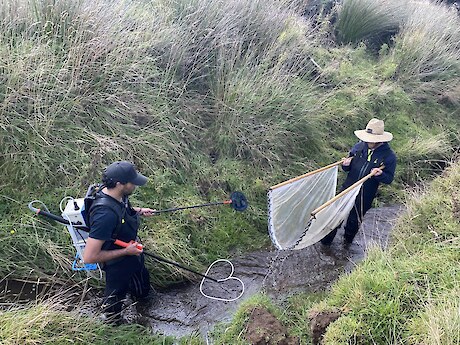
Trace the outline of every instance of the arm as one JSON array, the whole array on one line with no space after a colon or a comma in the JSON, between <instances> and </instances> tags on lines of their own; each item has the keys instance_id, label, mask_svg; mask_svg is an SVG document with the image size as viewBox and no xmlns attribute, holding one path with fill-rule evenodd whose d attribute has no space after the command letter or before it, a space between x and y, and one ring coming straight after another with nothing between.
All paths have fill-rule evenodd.
<instances>
[{"instance_id":1,"label":"arm","mask_svg":"<svg viewBox=\"0 0 460 345\"><path fill-rule=\"evenodd\" d=\"M371 171L376 170L376 173L373 178L374 178L379 182L386 184L390 184L393 181L396 167L396 157L393 153L392 155L385 159L384 164L385 167L383 169L377 168L372 169Z\"/></svg>"},{"instance_id":2,"label":"arm","mask_svg":"<svg viewBox=\"0 0 460 345\"><path fill-rule=\"evenodd\" d=\"M349 153L348 158L346 158L342 164L342 170L347 172L351 170L351 164L352 158L356 155L358 151L363 149L363 143L361 142L356 143L351 149Z\"/></svg>"},{"instance_id":3,"label":"arm","mask_svg":"<svg viewBox=\"0 0 460 345\"><path fill-rule=\"evenodd\" d=\"M133 207L133 210L139 214L139 215L148 217L153 215L154 213L155 215L156 210L149 208L147 208Z\"/></svg>"},{"instance_id":4,"label":"arm","mask_svg":"<svg viewBox=\"0 0 460 345\"><path fill-rule=\"evenodd\" d=\"M83 255L83 259L85 263L101 263L124 256L131 255L139 255L143 252L137 248L137 242L131 243L128 247L120 249L112 250L102 250L102 246L105 241L89 237L87 240L85 248Z\"/></svg>"}]
</instances>

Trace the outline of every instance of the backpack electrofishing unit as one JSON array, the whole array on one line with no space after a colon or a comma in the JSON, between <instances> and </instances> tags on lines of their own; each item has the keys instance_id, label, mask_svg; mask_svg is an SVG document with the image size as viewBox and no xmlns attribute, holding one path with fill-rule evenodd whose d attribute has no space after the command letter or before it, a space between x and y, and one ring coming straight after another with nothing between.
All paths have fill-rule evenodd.
<instances>
[{"instance_id":1,"label":"backpack electrofishing unit","mask_svg":"<svg viewBox=\"0 0 460 345\"><path fill-rule=\"evenodd\" d=\"M88 271L100 269L98 264L88 264L83 262L83 254L89 234L90 216L90 211L92 207L103 205L111 208L122 220L123 216L108 198L97 198L96 194L105 186L101 184L93 184L88 189L84 198L75 199L71 197L67 197L61 200L61 217L53 214L46 210L46 211L33 207L34 202L40 202L36 200L29 203L29 209L36 213L47 217L57 221L65 225L71 237L74 246L76 250L76 255L71 268L75 271L90 270ZM66 206L62 210L62 203L67 200Z\"/></svg>"}]
</instances>

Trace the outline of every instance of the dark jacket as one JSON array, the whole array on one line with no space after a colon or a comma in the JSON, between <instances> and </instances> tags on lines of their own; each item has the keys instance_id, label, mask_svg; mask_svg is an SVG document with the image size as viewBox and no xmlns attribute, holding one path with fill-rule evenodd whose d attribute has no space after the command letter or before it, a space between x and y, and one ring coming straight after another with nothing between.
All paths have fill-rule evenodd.
<instances>
[{"instance_id":1,"label":"dark jacket","mask_svg":"<svg viewBox=\"0 0 460 345\"><path fill-rule=\"evenodd\" d=\"M374 176L366 181L363 185L362 194L365 199L371 202L373 198L374 198L380 183L389 184L393 181L396 165L396 155L391 149L388 143L384 143L372 152L369 161L368 158L368 145L364 142L359 142L354 145L349 154L349 156L353 158L349 166L342 166L343 170L348 172L347 178L343 184L341 190L344 190L362 178L370 173L371 169L384 166L383 173L379 176Z\"/></svg>"}]
</instances>

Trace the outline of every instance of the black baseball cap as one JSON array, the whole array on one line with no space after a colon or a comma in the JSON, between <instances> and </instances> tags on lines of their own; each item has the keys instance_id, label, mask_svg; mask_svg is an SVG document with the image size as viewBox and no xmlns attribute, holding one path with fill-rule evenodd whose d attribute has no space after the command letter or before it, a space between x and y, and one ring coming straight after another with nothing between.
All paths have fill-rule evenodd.
<instances>
[{"instance_id":1,"label":"black baseball cap","mask_svg":"<svg viewBox=\"0 0 460 345\"><path fill-rule=\"evenodd\" d=\"M138 172L135 167L131 162L125 161L118 161L111 164L105 168L104 173L108 178L110 178L116 182L125 183L129 182L134 184L138 186L143 186L147 181L147 177L146 177Z\"/></svg>"}]
</instances>

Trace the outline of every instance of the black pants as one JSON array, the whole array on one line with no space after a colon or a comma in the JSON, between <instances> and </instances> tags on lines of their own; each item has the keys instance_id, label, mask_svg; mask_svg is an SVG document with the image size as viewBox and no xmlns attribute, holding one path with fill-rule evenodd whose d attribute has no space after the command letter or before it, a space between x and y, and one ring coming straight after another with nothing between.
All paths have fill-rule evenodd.
<instances>
[{"instance_id":1,"label":"black pants","mask_svg":"<svg viewBox=\"0 0 460 345\"><path fill-rule=\"evenodd\" d=\"M350 212L345 224L344 231L344 239L346 243L352 243L355 236L356 236L365 214L371 208L374 197L369 197L363 196L361 192L356 197L354 206ZM341 224L322 239L321 238L321 243L325 245L330 245L335 237L338 230L342 224Z\"/></svg>"},{"instance_id":2,"label":"black pants","mask_svg":"<svg viewBox=\"0 0 460 345\"><path fill-rule=\"evenodd\" d=\"M139 256L127 256L122 258L121 260L106 264L104 268L106 275L106 284L104 298L102 307L104 312L111 315L119 315L122 309L123 301L126 297L127 293L129 292L133 298L142 298L147 297L151 289L150 284L149 273L144 264L144 255Z\"/></svg>"}]
</instances>

